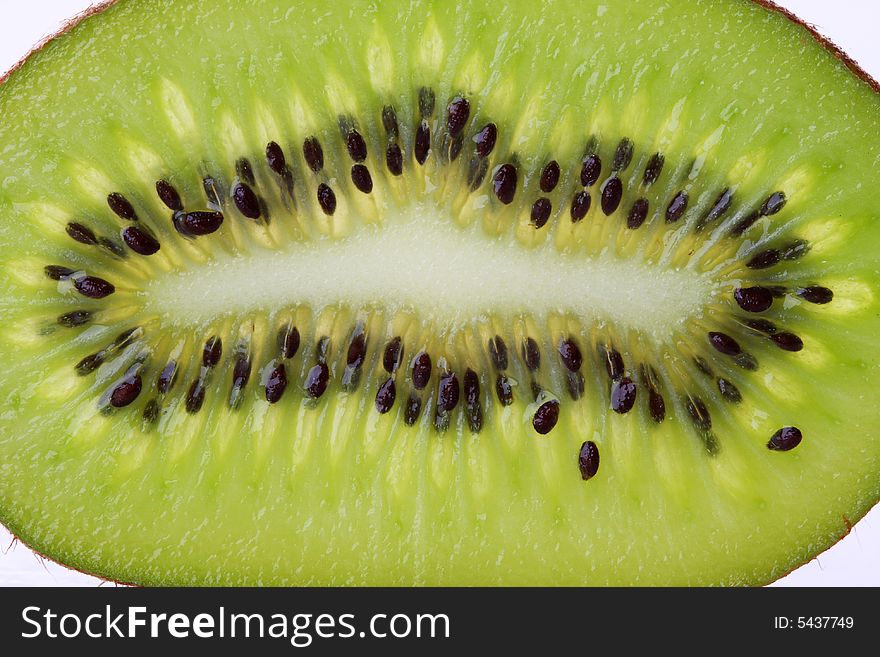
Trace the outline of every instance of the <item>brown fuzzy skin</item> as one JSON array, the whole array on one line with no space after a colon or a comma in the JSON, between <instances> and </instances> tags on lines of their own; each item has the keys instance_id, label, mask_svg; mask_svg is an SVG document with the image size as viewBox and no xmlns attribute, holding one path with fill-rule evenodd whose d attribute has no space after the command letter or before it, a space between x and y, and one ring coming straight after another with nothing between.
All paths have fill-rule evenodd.
<instances>
[{"instance_id":1,"label":"brown fuzzy skin","mask_svg":"<svg viewBox=\"0 0 880 657\"><path fill-rule=\"evenodd\" d=\"M60 566L65 569L74 571L84 575L96 578L101 580L100 586L106 583L124 587L140 587L140 584L125 582L120 580L116 580L92 573L58 561L40 552L20 538L14 534L12 534L13 539L8 548L12 549L15 544L20 544L24 546L40 559Z\"/></svg>"},{"instance_id":2,"label":"brown fuzzy skin","mask_svg":"<svg viewBox=\"0 0 880 657\"><path fill-rule=\"evenodd\" d=\"M880 83L859 66L859 64L835 44L818 32L814 26L802 20L788 10L778 5L772 0L744 0L756 4L768 10L779 14L801 27L824 48L839 60L858 78L864 82L876 92L880 94ZM102 0L65 22L59 31L45 38L36 45L8 71L0 77L0 86L22 66L33 55L41 50L53 40L68 33L82 21L99 13L120 0ZM13 540L23 544L44 559L87 575L96 576L92 573L72 568L38 552L13 534ZM835 543L835 545L848 536L854 525L843 515L845 530ZM105 578L100 578L105 581L125 586L135 586L137 585ZM783 575L791 573L803 563Z\"/></svg>"}]
</instances>

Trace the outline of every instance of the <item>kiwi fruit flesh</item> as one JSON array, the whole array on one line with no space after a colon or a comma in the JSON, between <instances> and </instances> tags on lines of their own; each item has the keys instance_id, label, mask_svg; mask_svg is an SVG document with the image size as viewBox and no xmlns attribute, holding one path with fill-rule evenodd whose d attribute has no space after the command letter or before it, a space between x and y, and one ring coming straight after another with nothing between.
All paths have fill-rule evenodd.
<instances>
[{"instance_id":1,"label":"kiwi fruit flesh","mask_svg":"<svg viewBox=\"0 0 880 657\"><path fill-rule=\"evenodd\" d=\"M760 584L777 578L838 540L880 497L877 274L880 237L874 173L880 153L880 109L875 85L839 52L769 4L746 1L594 2L337 2L120 0L79 21L29 56L0 87L0 521L35 550L72 567L118 581L146 584L591 584Z\"/></svg>"}]
</instances>

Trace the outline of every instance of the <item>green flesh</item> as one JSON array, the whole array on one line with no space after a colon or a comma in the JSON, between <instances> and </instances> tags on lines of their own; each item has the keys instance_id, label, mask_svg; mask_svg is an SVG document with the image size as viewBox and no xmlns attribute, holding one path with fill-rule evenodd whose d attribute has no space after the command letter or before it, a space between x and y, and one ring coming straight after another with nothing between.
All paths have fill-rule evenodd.
<instances>
[{"instance_id":1,"label":"green flesh","mask_svg":"<svg viewBox=\"0 0 880 657\"><path fill-rule=\"evenodd\" d=\"M880 498L877 275L880 235L873 170L880 155L878 96L800 26L751 2L532 3L403 2L170 2L122 0L45 45L0 87L0 521L35 549L65 564L115 580L154 584L750 584L771 581L835 542ZM153 185L162 178L174 184L187 211L209 210L201 178L212 175L228 191L242 156L250 162L268 223L247 220L225 193L221 230L192 240L178 234ZM77 243L64 230L73 221L120 243L119 230L135 225L150 230L162 245L157 255L115 258L104 248ZM435 420L440 375L449 370L463 383L469 368L479 376L479 432L464 392L449 415ZM614 413L601 346L617 348L638 391L632 411ZM374 190L366 195L353 186L340 116L365 135ZM112 281L115 293L95 301L44 275L45 265L61 265ZM619 209L606 217L599 196L622 138L634 144ZM405 348L391 413L376 411L385 344L398 335ZM572 224L569 209L588 147L604 163L585 219ZM458 95L471 103L461 154L451 164L444 154L447 104ZM473 193L468 182L474 135L491 120L499 132L484 181ZM412 157L420 88L433 89L432 150L423 167ZM500 405L487 341L499 334L508 346L513 404ZM789 292L760 314L742 311L732 290L752 285L785 286ZM584 396L573 401L556 347L569 336L581 347ZM787 352L741 322L761 317L802 338L804 350ZM750 372L709 346L707 331L729 333L759 364ZM388 174L382 112L395 108L404 174ZM744 266L754 255L807 240L808 253L760 271ZM330 384L317 401L302 388L327 336ZM728 231L775 192L784 192L786 205L735 238ZM131 405L111 411L106 401L127 372L142 376L142 391ZM95 371L79 377L74 366L135 326L139 329ZM499 203L492 186L496 168L515 163L519 181L512 204ZM359 329L366 335L366 356L355 383L343 385L350 341ZM279 143L294 179L293 196L266 162L266 144ZM424 349L435 365L427 388L413 393L410 360ZM532 427L535 410L549 399L559 399L559 423L545 436ZM663 422L652 420L643 370L654 368L666 409ZM768 450L770 436L787 425L800 428L804 442L789 452ZM266 402L268 371L283 360L289 385L278 403ZM326 165L320 175L308 170L301 145L311 135L321 140ZM577 459L585 440L597 444L602 466L586 482ZM725 188L735 194L729 211L700 231L694 230ZM110 192L123 193L138 213L137 225L115 215L106 204ZM303 341L294 357L282 359L276 334L295 324ZM252 365L249 382L230 406L236 358L245 353ZM560 184L549 194L539 190L540 171L551 158L561 165ZM540 342L541 367L533 376L519 354L526 336ZM810 284L834 290L831 304L807 303L792 292ZM321 181L335 189L338 207L329 218L314 201ZM542 229L529 223L532 202L550 198L554 213ZM651 207L643 227L626 229L627 212L643 196ZM683 189L690 199L682 219L667 224L666 206ZM687 412L700 399L711 414L711 431L699 431ZM223 339L219 364L202 366L203 346L212 335ZM171 359L181 366L169 392L157 392L157 376ZM93 320L72 329L56 324L59 314L93 310ZM186 412L187 392L203 376L206 393L200 411ZM657 151L666 159L653 185L642 184L644 168ZM407 427L403 409L411 393L423 402L418 422ZM717 378L736 383L742 402L724 401ZM153 423L143 418L151 402L161 409ZM705 359L713 376L699 372L694 357Z\"/></svg>"}]
</instances>

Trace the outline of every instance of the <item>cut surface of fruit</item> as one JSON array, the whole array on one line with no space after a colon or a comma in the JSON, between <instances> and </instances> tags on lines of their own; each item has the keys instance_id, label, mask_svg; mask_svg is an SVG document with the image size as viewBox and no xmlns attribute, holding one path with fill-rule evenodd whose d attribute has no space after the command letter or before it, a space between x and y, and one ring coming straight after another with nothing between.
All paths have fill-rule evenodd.
<instances>
[{"instance_id":1,"label":"cut surface of fruit","mask_svg":"<svg viewBox=\"0 0 880 657\"><path fill-rule=\"evenodd\" d=\"M880 407L876 395L880 234L873 169L880 154L880 101L874 88L804 28L770 7L747 1L571 3L405 2L196 2L119 0L43 46L0 85L0 400L0 521L38 551L71 566L119 581L153 584L755 584L773 580L833 543L880 498Z\"/></svg>"}]
</instances>

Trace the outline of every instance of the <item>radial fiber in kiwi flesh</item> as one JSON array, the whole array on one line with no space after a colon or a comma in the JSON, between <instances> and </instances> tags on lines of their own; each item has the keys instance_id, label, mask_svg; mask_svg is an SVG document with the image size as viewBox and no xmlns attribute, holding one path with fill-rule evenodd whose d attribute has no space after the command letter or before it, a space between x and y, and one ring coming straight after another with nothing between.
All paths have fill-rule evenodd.
<instances>
[{"instance_id":1,"label":"radial fiber in kiwi flesh","mask_svg":"<svg viewBox=\"0 0 880 657\"><path fill-rule=\"evenodd\" d=\"M0 520L35 549L71 566L117 580L154 584L650 584L759 583L773 579L834 542L878 499L877 282L879 229L873 169L880 154L878 96L835 53L779 12L751 2L508 3L476 2L145 2L119 1L43 46L0 86L0 269L3 279L0 331Z\"/></svg>"}]
</instances>

